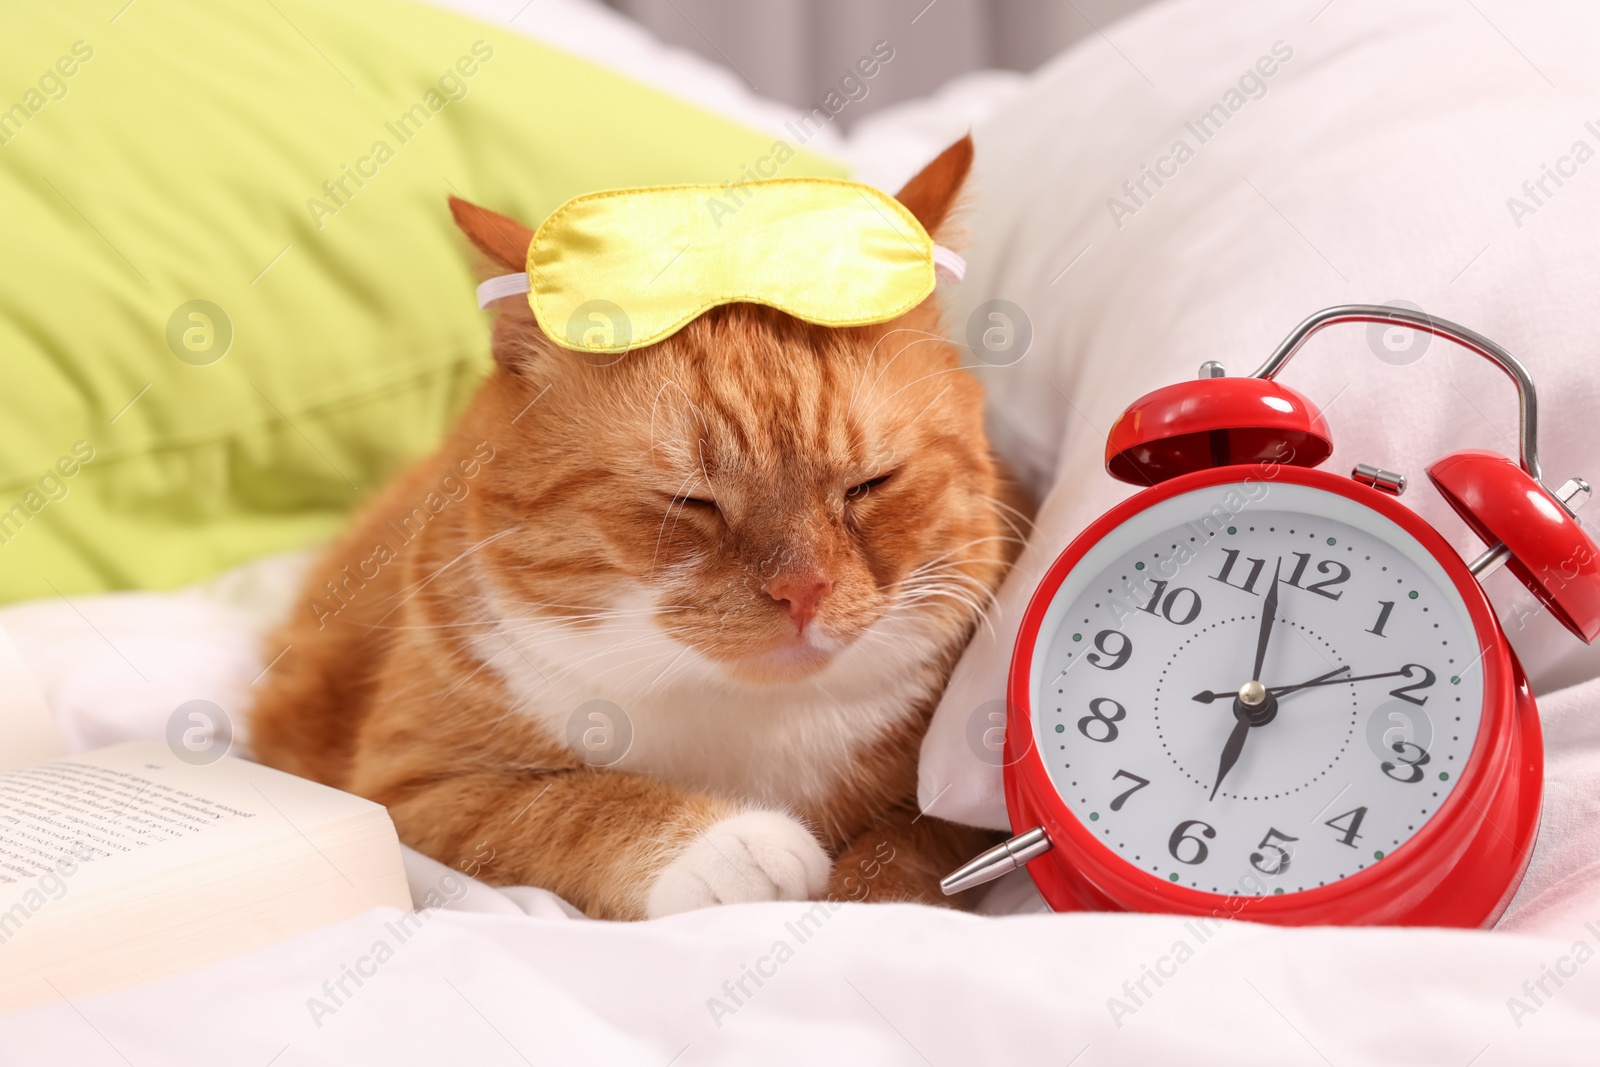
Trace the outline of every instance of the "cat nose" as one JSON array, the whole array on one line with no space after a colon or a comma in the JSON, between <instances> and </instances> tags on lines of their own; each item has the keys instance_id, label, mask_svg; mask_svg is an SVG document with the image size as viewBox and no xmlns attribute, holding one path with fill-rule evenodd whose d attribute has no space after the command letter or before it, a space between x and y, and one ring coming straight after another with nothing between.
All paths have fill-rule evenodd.
<instances>
[{"instance_id":1,"label":"cat nose","mask_svg":"<svg viewBox=\"0 0 1600 1067\"><path fill-rule=\"evenodd\" d=\"M795 624L798 634L815 617L819 603L830 593L833 585L830 577L822 570L810 570L785 574L765 584L764 589L768 596L783 606Z\"/></svg>"}]
</instances>

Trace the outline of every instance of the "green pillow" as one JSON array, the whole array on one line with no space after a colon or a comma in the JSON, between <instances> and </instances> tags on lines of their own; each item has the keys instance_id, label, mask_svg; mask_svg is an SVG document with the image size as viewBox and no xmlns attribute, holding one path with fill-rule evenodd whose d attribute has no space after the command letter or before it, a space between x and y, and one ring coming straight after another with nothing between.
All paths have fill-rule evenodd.
<instances>
[{"instance_id":1,"label":"green pillow","mask_svg":"<svg viewBox=\"0 0 1600 1067\"><path fill-rule=\"evenodd\" d=\"M355 505L438 440L488 367L487 325L475 302L467 247L450 220L445 197L453 193L535 224L568 197L597 189L659 183L727 181L772 152L775 141L570 56L459 15L388 0L289 0L244 4L185 0L10 5L0 43L0 206L6 237L0 281L0 599L180 585L259 555L332 537ZM788 176L842 174L836 164L800 152L783 167Z\"/></svg>"}]
</instances>

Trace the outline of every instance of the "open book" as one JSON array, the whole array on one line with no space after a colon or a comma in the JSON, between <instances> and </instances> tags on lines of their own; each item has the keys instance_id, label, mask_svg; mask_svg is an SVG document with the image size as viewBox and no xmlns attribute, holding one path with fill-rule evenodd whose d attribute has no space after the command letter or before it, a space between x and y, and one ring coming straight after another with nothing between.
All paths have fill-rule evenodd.
<instances>
[{"instance_id":1,"label":"open book","mask_svg":"<svg viewBox=\"0 0 1600 1067\"><path fill-rule=\"evenodd\" d=\"M0 631L0 869L0 1012L52 999L92 995L202 965L385 905L410 911L411 902L395 830L384 808L365 799L230 756L197 764L161 742L125 744L75 756L66 755L49 722L48 711L8 638Z\"/></svg>"}]
</instances>

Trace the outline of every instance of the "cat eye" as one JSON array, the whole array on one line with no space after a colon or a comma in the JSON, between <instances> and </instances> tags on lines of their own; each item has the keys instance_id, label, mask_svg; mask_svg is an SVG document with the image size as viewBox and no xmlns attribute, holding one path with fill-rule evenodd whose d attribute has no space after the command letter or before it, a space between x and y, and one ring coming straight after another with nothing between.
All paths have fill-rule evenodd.
<instances>
[{"instance_id":1,"label":"cat eye","mask_svg":"<svg viewBox=\"0 0 1600 1067\"><path fill-rule=\"evenodd\" d=\"M860 483L848 490L845 497L850 500L857 500L871 490L887 482L892 477L892 473L886 474Z\"/></svg>"},{"instance_id":2,"label":"cat eye","mask_svg":"<svg viewBox=\"0 0 1600 1067\"><path fill-rule=\"evenodd\" d=\"M714 511L718 510L718 506L714 500L688 496L672 496L672 503L676 506Z\"/></svg>"}]
</instances>

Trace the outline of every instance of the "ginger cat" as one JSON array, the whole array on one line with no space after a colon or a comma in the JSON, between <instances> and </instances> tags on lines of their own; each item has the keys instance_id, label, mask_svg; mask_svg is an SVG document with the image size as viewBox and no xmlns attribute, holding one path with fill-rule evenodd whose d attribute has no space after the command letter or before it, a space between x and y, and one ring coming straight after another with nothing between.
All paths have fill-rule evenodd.
<instances>
[{"instance_id":1,"label":"ginger cat","mask_svg":"<svg viewBox=\"0 0 1600 1067\"><path fill-rule=\"evenodd\" d=\"M941 901L937 879L992 842L990 834L919 815L915 797L919 744L948 674L1019 545L1020 497L992 457L984 434L982 392L942 333L936 295L886 325L827 330L753 303L715 307L669 338L604 364L547 341L522 296L499 301L493 338L496 366L444 444L378 497L311 571L307 603L272 639L293 648L269 673L251 723L259 760L385 803L405 843L492 883L545 886L596 918L642 919L720 903L818 898ZM963 138L897 194L936 240L971 165L971 141ZM456 222L499 273L522 270L532 231L507 218L452 198Z\"/></svg>"}]
</instances>

